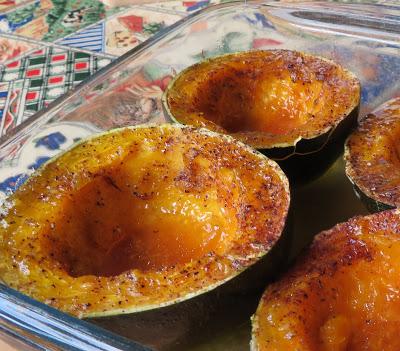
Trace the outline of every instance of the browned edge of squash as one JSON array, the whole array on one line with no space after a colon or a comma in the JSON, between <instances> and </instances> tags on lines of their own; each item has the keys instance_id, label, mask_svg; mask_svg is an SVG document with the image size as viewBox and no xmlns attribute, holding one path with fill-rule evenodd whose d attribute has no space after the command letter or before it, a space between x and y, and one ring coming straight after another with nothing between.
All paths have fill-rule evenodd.
<instances>
[{"instance_id":1,"label":"browned edge of squash","mask_svg":"<svg viewBox=\"0 0 400 351\"><path fill-rule=\"evenodd\" d=\"M400 97L390 100L377 107L373 112L365 116L360 122L358 127L347 139L345 143L345 151L344 155L346 176L352 184L356 194L368 209L372 213L395 208L400 206L400 157L398 149L396 146L396 136L392 136L392 131L396 132L396 124L397 126L397 133L400 133ZM380 146L382 150L378 150L377 154L374 149ZM388 145L389 138L391 144Z\"/></svg>"},{"instance_id":2,"label":"browned edge of squash","mask_svg":"<svg viewBox=\"0 0 400 351\"><path fill-rule=\"evenodd\" d=\"M183 295L172 295L170 300L154 303L150 300L148 304L130 307L126 306L124 300L122 305L118 304L119 298L117 292L110 298L117 303L112 310L97 311L93 309L93 300L87 303L82 310L78 301L71 308L68 312L83 318L88 318L91 322L146 345L159 349L167 349L178 346L183 350L187 349L203 337L215 337L244 323L254 311L266 280L270 279L284 269L287 263L287 257L290 250L292 235L290 224L290 215L287 208L285 213L278 214L282 219L282 231L269 244L269 248L255 257L237 257L237 270L233 275L216 281L215 284L206 284L195 291L189 291ZM287 178L276 163L268 159L263 155L227 135L222 135L203 129L196 132L218 138L222 142L231 143L254 155L262 161L270 165L271 171L276 172L283 193L287 195L288 208L290 202L290 192ZM143 125L118 129L92 136L75 144L68 150L56 156L41 167L24 185L29 187L32 179L39 176L48 166L53 164L67 153L80 145L104 135L142 128L168 128L181 129L188 132L194 131L195 127L167 124L162 126L148 125ZM107 284L114 284L116 289L123 280L112 276ZM93 297L100 301L103 296L99 290ZM12 200L8 199L3 209L9 210ZM68 283L64 291L72 293L73 289ZM53 300L48 299L49 304L57 307ZM179 289L179 278L174 285ZM154 291L164 288L155 286ZM191 274L191 272L184 273L177 272L177 274ZM127 274L127 279L134 279ZM89 282L89 286L97 282ZM105 279L100 277L99 282Z\"/></svg>"},{"instance_id":3,"label":"browned edge of squash","mask_svg":"<svg viewBox=\"0 0 400 351\"><path fill-rule=\"evenodd\" d=\"M291 181L294 181L294 185L306 183L318 177L324 173L343 152L343 143L351 132L356 126L359 113L360 103L360 85L359 81L354 74L333 61L326 58L295 51L285 50L264 50L267 52L282 52L295 53L306 57L310 57L340 68L344 73L345 77L354 84L356 94L352 103L348 106L343 114L334 118L334 122L325 126L322 130L318 130L314 134L306 136L302 136L290 141L273 143L267 146L261 142L254 143L240 139L275 161L280 165ZM175 76L164 92L162 98L162 104L165 117L170 121L181 124L172 112L168 102L168 97L169 91L173 89L176 81L183 75L201 65L205 64L214 60L237 55L244 55L255 51L247 51L243 52L226 54L210 58L188 67ZM227 133L221 128L216 128L218 132ZM263 51L254 50L258 53Z\"/></svg>"},{"instance_id":4,"label":"browned edge of squash","mask_svg":"<svg viewBox=\"0 0 400 351\"><path fill-rule=\"evenodd\" d=\"M252 319L252 337L250 345L252 351L292 350L317 351L324 349L322 344L321 333L327 332L329 344L329 335L336 336L335 331L329 323L335 321L336 316L348 324L338 324L337 336L340 342L343 333L347 335L345 341L349 344L343 344L341 349L349 349L354 334L358 341L368 346L368 329L363 329L364 338L360 337L357 330L382 322L380 328L385 328L385 319L379 314L390 309L391 303L398 304L399 296L389 279L395 278L399 265L391 271L387 261L395 261L399 250L400 218L400 209L395 209L364 216L357 216L350 219L318 234L314 239L311 247L300 256L294 266L277 281L268 286ZM386 298L368 284L369 278L388 294ZM354 316L355 320L359 319L360 325L349 322L350 317L345 312L362 314ZM371 314L371 320L366 319L362 313L370 313L375 309L376 315ZM374 302L378 299L385 305L375 306ZM387 326L393 332L393 326L388 322ZM380 334L373 330L371 336ZM361 301L347 300L352 297ZM373 278L366 276L370 271ZM339 346L333 341L332 347ZM357 278L361 280L359 284Z\"/></svg>"}]
</instances>

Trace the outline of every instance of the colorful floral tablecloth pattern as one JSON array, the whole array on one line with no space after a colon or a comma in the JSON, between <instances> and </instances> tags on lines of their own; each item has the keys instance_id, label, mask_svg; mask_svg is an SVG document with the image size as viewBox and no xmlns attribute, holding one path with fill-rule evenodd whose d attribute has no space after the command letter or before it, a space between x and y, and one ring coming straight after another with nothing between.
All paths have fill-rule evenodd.
<instances>
[{"instance_id":1,"label":"colorful floral tablecloth pattern","mask_svg":"<svg viewBox=\"0 0 400 351\"><path fill-rule=\"evenodd\" d=\"M31 1L15 0L0 0L0 136L5 134L14 127L47 105L52 101L116 58L149 38L160 30L189 14L209 5L210 0L180 1L125 7L109 7L97 0L35 0Z\"/></svg>"}]
</instances>

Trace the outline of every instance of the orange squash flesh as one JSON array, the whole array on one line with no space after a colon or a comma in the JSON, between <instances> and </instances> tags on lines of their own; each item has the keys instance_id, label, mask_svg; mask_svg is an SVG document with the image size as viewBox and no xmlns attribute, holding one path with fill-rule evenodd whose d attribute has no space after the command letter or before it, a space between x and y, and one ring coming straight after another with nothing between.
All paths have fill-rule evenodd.
<instances>
[{"instance_id":1,"label":"orange squash flesh","mask_svg":"<svg viewBox=\"0 0 400 351\"><path fill-rule=\"evenodd\" d=\"M143 169L137 169L138 156L128 156L123 159L123 164L97 177L71 196L64 208L63 214L54 223L54 227L60 229L51 231L50 241L57 258L73 276L90 275L113 276L133 268L145 271L154 269L158 270L178 264L183 264L212 252L223 255L233 241L238 239L239 224L235 216L233 201L224 197L228 182L223 183L223 173L217 181L221 188L216 196L197 196L171 186L164 186L165 180L158 174L143 175ZM161 151L159 160L152 155L151 160L152 164L158 163L165 169ZM196 168L196 162L205 163L210 161L197 156L194 164ZM229 206L222 206L222 202L229 202ZM146 165L147 173L151 170L150 165ZM172 176L179 177L177 172Z\"/></svg>"},{"instance_id":2,"label":"orange squash flesh","mask_svg":"<svg viewBox=\"0 0 400 351\"><path fill-rule=\"evenodd\" d=\"M349 138L346 143L345 150L346 174L352 182L367 198L367 206L372 209L377 209L387 207L400 207L400 97L385 103L372 113L364 118L360 123L357 129Z\"/></svg>"},{"instance_id":3,"label":"orange squash flesh","mask_svg":"<svg viewBox=\"0 0 400 351\"><path fill-rule=\"evenodd\" d=\"M327 351L400 350L400 341L398 334L400 327L400 242L400 210L392 210L364 217L357 217L352 219L318 235L308 251L282 279L268 287L253 318L253 329L252 350L268 350Z\"/></svg>"},{"instance_id":4,"label":"orange squash flesh","mask_svg":"<svg viewBox=\"0 0 400 351\"><path fill-rule=\"evenodd\" d=\"M360 86L358 80L349 72L332 61L293 51L274 50L270 51L252 51L225 55L203 61L181 72L168 88L164 97L164 104L168 115L180 123L194 125L229 134L258 149L266 149L285 146L295 146L300 139L311 139L323 134L340 123L359 103Z\"/></svg>"},{"instance_id":5,"label":"orange squash flesh","mask_svg":"<svg viewBox=\"0 0 400 351\"><path fill-rule=\"evenodd\" d=\"M85 141L48 163L9 198L3 207L0 225L0 278L8 285L57 308L80 317L111 315L145 310L174 303L210 290L235 276L264 256L278 239L285 223L289 202L288 180L274 162L229 137L185 127L165 125L158 127L139 127L116 130Z\"/></svg>"}]
</instances>

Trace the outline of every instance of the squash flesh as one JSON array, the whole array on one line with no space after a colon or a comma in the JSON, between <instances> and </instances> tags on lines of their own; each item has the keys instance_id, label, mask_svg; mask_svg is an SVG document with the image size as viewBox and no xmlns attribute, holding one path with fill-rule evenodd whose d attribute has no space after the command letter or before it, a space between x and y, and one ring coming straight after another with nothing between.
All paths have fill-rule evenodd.
<instances>
[{"instance_id":1,"label":"squash flesh","mask_svg":"<svg viewBox=\"0 0 400 351\"><path fill-rule=\"evenodd\" d=\"M226 183L218 179L215 185L209 189L207 196L190 193L185 193L185 189L174 186L165 186L164 173L147 173L155 164L164 165L161 151L157 157L153 154L148 163L135 157L124 158L123 165L102 176L96 178L73 196L59 221L54 225L62 231L54 231L54 236L62 239L58 252L59 261L63 262L72 276L79 276L89 274L111 276L133 268L144 270L153 269L157 270L197 259L209 252L215 252L221 255L227 250L238 232L238 224L232 209L221 206L218 195L222 196L229 183L237 193L241 181ZM183 161L171 160L169 177L177 178L184 167Z\"/></svg>"},{"instance_id":2,"label":"squash flesh","mask_svg":"<svg viewBox=\"0 0 400 351\"><path fill-rule=\"evenodd\" d=\"M250 61L240 61L236 60L221 68L217 68L210 80L204 80L196 87L197 95L194 99L197 104L192 108L199 111L211 121L221 126L230 133L236 133L242 131L258 131L279 134L289 133L309 122L309 116L320 111L320 104L315 102L321 94L322 82L313 82L313 85L309 84L296 83L290 78L290 73L281 68L280 73L270 74L275 68L276 62ZM201 74L208 74L202 70ZM279 74L279 80L275 78Z\"/></svg>"},{"instance_id":3,"label":"squash flesh","mask_svg":"<svg viewBox=\"0 0 400 351\"><path fill-rule=\"evenodd\" d=\"M356 218L339 225L317 237L307 255L279 282L269 287L263 297L255 316L256 326L253 325L253 342L255 350L282 350L327 351L398 350L400 346L398 335L400 324L400 284L398 278L400 271L400 263L398 259L400 252L400 212L394 211L373 216Z\"/></svg>"},{"instance_id":4,"label":"squash flesh","mask_svg":"<svg viewBox=\"0 0 400 351\"><path fill-rule=\"evenodd\" d=\"M400 102L400 98L396 98L384 104L371 114L361 121L359 126L355 132L350 136L346 143L345 153L346 167L346 173L351 180L365 194L369 197L384 204L394 207L400 206Z\"/></svg>"},{"instance_id":5,"label":"squash flesh","mask_svg":"<svg viewBox=\"0 0 400 351\"><path fill-rule=\"evenodd\" d=\"M280 144L295 145L300 138L310 139L323 134L336 125L358 105L360 88L357 79L339 66L330 61L292 51L276 50L274 51L255 51L226 55L207 60L191 67L180 74L167 90L165 98L169 114L180 123L206 127L213 130L230 134L256 148L270 148Z\"/></svg>"},{"instance_id":6,"label":"squash flesh","mask_svg":"<svg viewBox=\"0 0 400 351\"><path fill-rule=\"evenodd\" d=\"M160 127L140 127L117 130L83 142L46 165L10 197L3 208L0 232L0 277L6 284L55 307L80 317L107 315L139 311L167 305L210 290L235 276L264 255L278 238L284 226L289 202L288 182L276 164L233 140L219 135L177 126L165 125Z\"/></svg>"}]
</instances>

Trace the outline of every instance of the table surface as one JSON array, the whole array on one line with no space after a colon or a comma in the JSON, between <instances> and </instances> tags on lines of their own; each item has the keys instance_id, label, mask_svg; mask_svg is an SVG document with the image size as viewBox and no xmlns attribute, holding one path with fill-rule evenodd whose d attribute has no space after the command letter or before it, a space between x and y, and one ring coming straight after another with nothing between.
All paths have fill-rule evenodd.
<instances>
[{"instance_id":1,"label":"table surface","mask_svg":"<svg viewBox=\"0 0 400 351\"><path fill-rule=\"evenodd\" d=\"M168 1L169 2L132 4L135 0L66 0L0 0L0 137L92 74L126 52L152 36L160 30L188 15L220 0ZM128 4L130 6L112 6Z\"/></svg>"}]
</instances>

